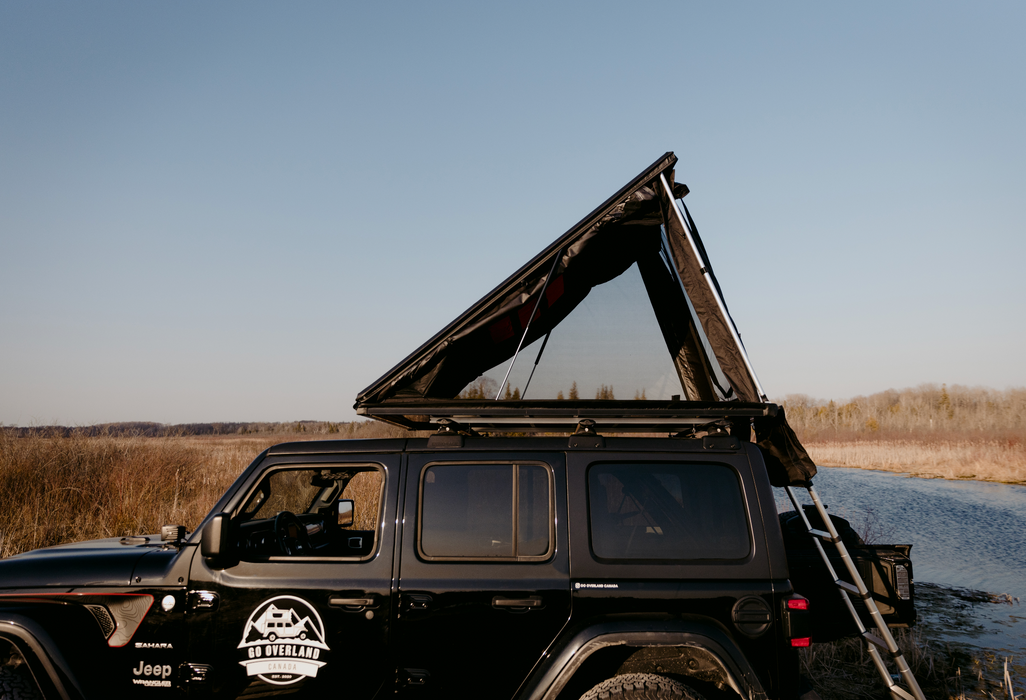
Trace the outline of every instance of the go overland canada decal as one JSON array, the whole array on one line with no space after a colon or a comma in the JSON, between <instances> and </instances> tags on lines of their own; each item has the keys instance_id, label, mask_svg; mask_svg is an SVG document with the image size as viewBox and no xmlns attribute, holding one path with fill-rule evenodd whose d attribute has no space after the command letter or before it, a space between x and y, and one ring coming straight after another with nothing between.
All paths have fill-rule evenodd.
<instances>
[{"instance_id":1,"label":"go overland canada decal","mask_svg":"<svg viewBox=\"0 0 1026 700\"><path fill-rule=\"evenodd\" d=\"M327 663L319 659L323 651L330 651L325 643L324 626L316 609L306 601L294 596L284 595L265 600L253 612L246 623L241 641L237 648L245 650L245 659L239 662L246 670L248 676L256 676L269 684L286 685L298 682L308 677L316 677L318 670Z\"/></svg>"}]
</instances>

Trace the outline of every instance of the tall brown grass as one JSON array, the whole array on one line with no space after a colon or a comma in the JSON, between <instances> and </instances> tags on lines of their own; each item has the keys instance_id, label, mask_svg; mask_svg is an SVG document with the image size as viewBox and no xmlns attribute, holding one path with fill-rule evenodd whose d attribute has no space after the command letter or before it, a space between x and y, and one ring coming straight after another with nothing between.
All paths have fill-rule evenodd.
<instances>
[{"instance_id":1,"label":"tall brown grass","mask_svg":"<svg viewBox=\"0 0 1026 700\"><path fill-rule=\"evenodd\" d=\"M816 463L825 466L846 466L908 472L928 476L1026 483L1026 389L1019 388L1000 391L976 387L923 385L910 389L885 391L866 397L860 396L844 403L817 401L803 395L789 395L782 401L790 423Z\"/></svg>"},{"instance_id":2,"label":"tall brown grass","mask_svg":"<svg viewBox=\"0 0 1026 700\"><path fill-rule=\"evenodd\" d=\"M60 429L51 432L37 431L19 437L15 431L0 428L0 557L72 541L158 532L163 524L184 525L190 531L195 528L225 490L260 452L276 443L299 439L347 437L392 437L404 432L380 423L337 424L331 435L316 433L307 434L157 437L94 435Z\"/></svg>"},{"instance_id":3,"label":"tall brown grass","mask_svg":"<svg viewBox=\"0 0 1026 700\"><path fill-rule=\"evenodd\" d=\"M965 649L933 641L919 629L898 629L892 631L903 656L927 698L955 700L988 700L1011 697L1001 675L1000 659L993 655L971 654ZM851 700L873 698L885 699L890 697L862 641L855 637L824 644L814 644L800 653L802 671L822 698L833 700ZM892 673L897 673L896 667L891 667Z\"/></svg>"},{"instance_id":4,"label":"tall brown grass","mask_svg":"<svg viewBox=\"0 0 1026 700\"><path fill-rule=\"evenodd\" d=\"M910 472L917 476L994 481L1009 483L1026 483L1026 444L1004 440L981 440L975 441L853 440L839 441L810 442L805 445L816 464L824 466L855 467L897 472Z\"/></svg>"}]
</instances>

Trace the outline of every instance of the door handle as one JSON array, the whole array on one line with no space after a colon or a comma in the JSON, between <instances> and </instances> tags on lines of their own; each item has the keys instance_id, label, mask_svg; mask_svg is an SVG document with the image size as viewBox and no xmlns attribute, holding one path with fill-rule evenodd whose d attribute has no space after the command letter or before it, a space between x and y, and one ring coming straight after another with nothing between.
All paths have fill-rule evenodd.
<instances>
[{"instance_id":1,"label":"door handle","mask_svg":"<svg viewBox=\"0 0 1026 700\"><path fill-rule=\"evenodd\" d=\"M492 606L497 608L520 609L541 608L543 604L542 598L538 596L533 596L526 598L508 598L501 596L497 596L492 599Z\"/></svg>"},{"instance_id":2,"label":"door handle","mask_svg":"<svg viewBox=\"0 0 1026 700\"><path fill-rule=\"evenodd\" d=\"M219 605L219 597L217 593L203 590L195 590L189 592L187 603L187 610L191 612L208 611L212 612L217 610Z\"/></svg>"},{"instance_id":3,"label":"door handle","mask_svg":"<svg viewBox=\"0 0 1026 700\"><path fill-rule=\"evenodd\" d=\"M341 607L358 609L375 608L378 606L378 601L376 596L354 597L346 597L339 595L333 595L329 597L329 605L335 607Z\"/></svg>"}]
</instances>

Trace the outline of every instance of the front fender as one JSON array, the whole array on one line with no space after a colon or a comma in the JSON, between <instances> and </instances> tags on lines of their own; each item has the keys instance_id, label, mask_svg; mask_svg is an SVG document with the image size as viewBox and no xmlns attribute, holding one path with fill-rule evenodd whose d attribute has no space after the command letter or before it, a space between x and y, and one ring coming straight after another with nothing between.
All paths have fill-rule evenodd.
<instances>
[{"instance_id":1,"label":"front fender","mask_svg":"<svg viewBox=\"0 0 1026 700\"><path fill-rule=\"evenodd\" d=\"M726 683L744 700L766 700L767 694L754 671L730 636L718 626L702 618L677 618L657 621L647 620L610 620L595 623L563 635L553 645L517 694L517 700L555 700L588 658L600 650L614 646L624 646L642 649L656 647L699 647L709 654L719 665Z\"/></svg>"},{"instance_id":2,"label":"front fender","mask_svg":"<svg viewBox=\"0 0 1026 700\"><path fill-rule=\"evenodd\" d=\"M69 665L51 636L38 622L27 616L9 611L0 611L0 638L16 648L25 661L35 681L45 698L59 698L63 700L76 700L83 697L83 693Z\"/></svg>"}]
</instances>

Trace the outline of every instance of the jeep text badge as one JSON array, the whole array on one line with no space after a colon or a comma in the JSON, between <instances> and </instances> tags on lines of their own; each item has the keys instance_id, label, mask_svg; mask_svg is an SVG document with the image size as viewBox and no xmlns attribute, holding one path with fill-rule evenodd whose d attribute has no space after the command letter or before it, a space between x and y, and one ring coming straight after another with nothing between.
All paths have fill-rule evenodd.
<instances>
[{"instance_id":1,"label":"jeep text badge","mask_svg":"<svg viewBox=\"0 0 1026 700\"><path fill-rule=\"evenodd\" d=\"M298 597L285 595L266 600L253 611L245 626L243 636L238 648L246 650L246 658L238 663L246 668L248 676L256 676L265 682L277 685L286 685L298 682L306 677L316 677L319 668L326 664L320 660L322 651L328 651L329 647L325 644L324 627L320 617L315 608L306 601Z\"/></svg>"}]
</instances>

